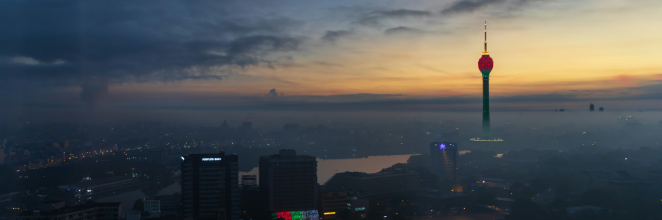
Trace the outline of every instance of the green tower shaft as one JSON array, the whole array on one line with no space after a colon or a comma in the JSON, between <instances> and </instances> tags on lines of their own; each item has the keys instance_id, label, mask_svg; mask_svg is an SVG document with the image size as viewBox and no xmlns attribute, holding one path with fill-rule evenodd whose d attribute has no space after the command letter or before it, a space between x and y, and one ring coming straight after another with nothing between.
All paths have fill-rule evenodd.
<instances>
[{"instance_id":1,"label":"green tower shaft","mask_svg":"<svg viewBox=\"0 0 662 220\"><path fill-rule=\"evenodd\" d=\"M487 138L491 137L490 113L489 104L489 76L487 77L483 77L483 107L482 128L482 137Z\"/></svg>"}]
</instances>

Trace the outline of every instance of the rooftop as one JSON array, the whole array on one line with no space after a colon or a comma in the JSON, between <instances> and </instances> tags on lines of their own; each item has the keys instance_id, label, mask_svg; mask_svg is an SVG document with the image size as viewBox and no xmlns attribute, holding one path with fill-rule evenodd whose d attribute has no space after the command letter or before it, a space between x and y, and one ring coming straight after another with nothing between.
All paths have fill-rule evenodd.
<instances>
[{"instance_id":1,"label":"rooftop","mask_svg":"<svg viewBox=\"0 0 662 220\"><path fill-rule=\"evenodd\" d=\"M81 205L73 206L67 206L59 209L44 211L40 211L39 214L41 216L50 216L68 213L73 212L75 212L88 209L100 207L118 207L122 204L119 202L111 202L109 203L90 203ZM33 216L33 212L31 211L24 211L19 214L19 216Z\"/></svg>"}]
</instances>

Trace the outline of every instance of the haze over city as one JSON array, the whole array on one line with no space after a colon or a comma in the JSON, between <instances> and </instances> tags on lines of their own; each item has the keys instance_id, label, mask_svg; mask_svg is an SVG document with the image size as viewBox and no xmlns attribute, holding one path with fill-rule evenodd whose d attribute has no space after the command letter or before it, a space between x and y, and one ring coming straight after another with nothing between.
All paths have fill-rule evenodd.
<instances>
[{"instance_id":1,"label":"haze over city","mask_svg":"<svg viewBox=\"0 0 662 220\"><path fill-rule=\"evenodd\" d=\"M242 219L246 220L451 219L485 220L554 219L662 219L662 66L658 56L662 48L662 32L657 26L662 17L662 1L645 0L553 0L335 1L212 1L150 0L146 1L12 0L0 2L0 220L83 219Z\"/></svg>"}]
</instances>

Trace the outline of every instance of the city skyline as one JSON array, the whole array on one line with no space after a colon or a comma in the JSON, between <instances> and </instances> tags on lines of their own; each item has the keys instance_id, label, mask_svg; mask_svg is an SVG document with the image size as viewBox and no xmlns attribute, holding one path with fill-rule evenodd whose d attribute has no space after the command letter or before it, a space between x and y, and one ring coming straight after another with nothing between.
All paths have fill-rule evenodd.
<instances>
[{"instance_id":1,"label":"city skyline","mask_svg":"<svg viewBox=\"0 0 662 220\"><path fill-rule=\"evenodd\" d=\"M656 22L662 19L662 0L474 0L410 1L196 0L96 1L74 0L0 0L0 198L0 220L92 219L101 220L455 220L571 220L662 219L662 65L659 61L662 33ZM486 36L490 22L490 49Z\"/></svg>"}]
</instances>

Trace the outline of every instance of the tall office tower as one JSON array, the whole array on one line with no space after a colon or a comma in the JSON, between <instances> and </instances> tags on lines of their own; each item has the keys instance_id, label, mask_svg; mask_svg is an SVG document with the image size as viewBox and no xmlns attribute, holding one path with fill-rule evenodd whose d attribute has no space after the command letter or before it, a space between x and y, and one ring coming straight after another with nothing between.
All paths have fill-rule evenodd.
<instances>
[{"instance_id":1,"label":"tall office tower","mask_svg":"<svg viewBox=\"0 0 662 220\"><path fill-rule=\"evenodd\" d=\"M259 187L267 191L269 199L269 209L273 212L304 211L317 210L317 201L317 162L315 156L301 155L297 155L295 150L285 150L280 150L279 154L260 157L259 166Z\"/></svg>"},{"instance_id":2,"label":"tall office tower","mask_svg":"<svg viewBox=\"0 0 662 220\"><path fill-rule=\"evenodd\" d=\"M431 142L430 145L430 151L431 171L438 176L439 180L448 182L451 181L456 181L458 177L457 167L458 147L456 143L450 142Z\"/></svg>"},{"instance_id":3,"label":"tall office tower","mask_svg":"<svg viewBox=\"0 0 662 220\"><path fill-rule=\"evenodd\" d=\"M487 34L486 27L486 21L485 24L485 34L484 51L478 63L479 69L481 71L483 79L483 109L482 132L482 136L488 138L486 137L491 137L490 119L489 100L489 75L493 68L493 61L489 54L487 51L487 47L486 34Z\"/></svg>"},{"instance_id":4,"label":"tall office tower","mask_svg":"<svg viewBox=\"0 0 662 220\"><path fill-rule=\"evenodd\" d=\"M594 104L591 103L589 107L589 111L594 111Z\"/></svg>"},{"instance_id":5,"label":"tall office tower","mask_svg":"<svg viewBox=\"0 0 662 220\"><path fill-rule=\"evenodd\" d=\"M239 199L238 176L238 156L235 154L227 155L223 152L216 154L191 154L188 156L182 156L181 173L181 191L183 211L183 218L200 220L203 219L225 219L230 220L239 219Z\"/></svg>"}]
</instances>

